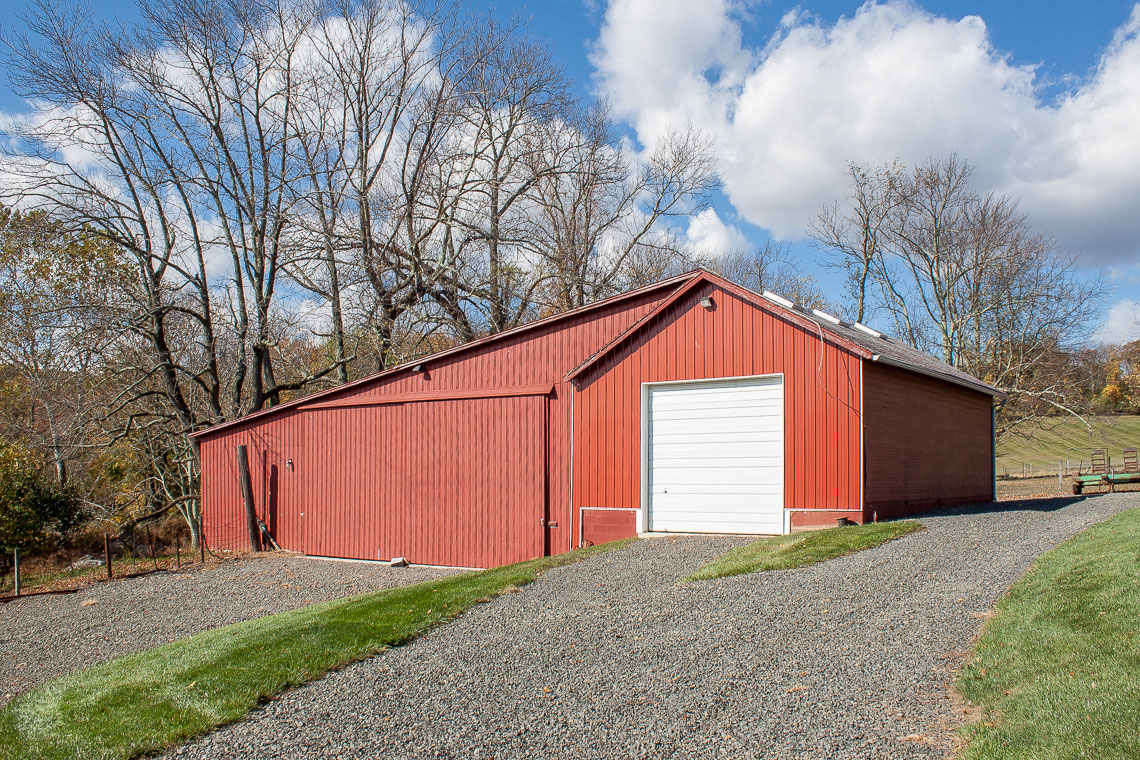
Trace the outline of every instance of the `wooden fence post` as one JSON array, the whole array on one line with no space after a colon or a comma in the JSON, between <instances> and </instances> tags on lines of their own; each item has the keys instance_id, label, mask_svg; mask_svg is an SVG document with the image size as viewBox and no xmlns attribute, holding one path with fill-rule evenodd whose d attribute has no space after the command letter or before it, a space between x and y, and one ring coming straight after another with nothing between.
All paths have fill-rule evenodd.
<instances>
[{"instance_id":1,"label":"wooden fence post","mask_svg":"<svg viewBox=\"0 0 1140 760\"><path fill-rule=\"evenodd\" d=\"M237 445L237 454L242 495L245 507L247 526L251 550L257 552L261 550L260 535L254 503L251 477L249 467L246 444Z\"/></svg>"},{"instance_id":2,"label":"wooden fence post","mask_svg":"<svg viewBox=\"0 0 1140 760\"><path fill-rule=\"evenodd\" d=\"M198 526L199 544L200 564L204 565L205 561L205 543L204 524L202 512L202 506L199 502Z\"/></svg>"},{"instance_id":3,"label":"wooden fence post","mask_svg":"<svg viewBox=\"0 0 1140 760\"><path fill-rule=\"evenodd\" d=\"M159 569L157 563L154 543L149 525L146 532L148 548L155 572Z\"/></svg>"},{"instance_id":4,"label":"wooden fence post","mask_svg":"<svg viewBox=\"0 0 1140 760\"><path fill-rule=\"evenodd\" d=\"M104 532L104 542L105 562L107 570L107 579L109 580L113 578L113 574L111 554L109 542L109 534Z\"/></svg>"},{"instance_id":5,"label":"wooden fence post","mask_svg":"<svg viewBox=\"0 0 1140 760\"><path fill-rule=\"evenodd\" d=\"M20 564L20 555L18 549L14 549L14 590L17 597L21 595L22 588Z\"/></svg>"}]
</instances>

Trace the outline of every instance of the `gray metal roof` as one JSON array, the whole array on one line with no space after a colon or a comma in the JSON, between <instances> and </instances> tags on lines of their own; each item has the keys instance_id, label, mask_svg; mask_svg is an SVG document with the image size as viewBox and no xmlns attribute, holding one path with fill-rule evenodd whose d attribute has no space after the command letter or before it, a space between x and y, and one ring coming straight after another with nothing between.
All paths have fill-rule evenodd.
<instances>
[{"instance_id":1,"label":"gray metal roof","mask_svg":"<svg viewBox=\"0 0 1140 760\"><path fill-rule=\"evenodd\" d=\"M1004 398L1007 394L999 389L928 354L875 330L879 336L874 335L856 325L843 321L836 322L820 316L813 310L798 306L793 307L797 313L817 324L824 330L835 334L873 353L872 361L880 361L885 364L896 366L947 381L985 393ZM771 300L771 294L764 294Z\"/></svg>"}]
</instances>

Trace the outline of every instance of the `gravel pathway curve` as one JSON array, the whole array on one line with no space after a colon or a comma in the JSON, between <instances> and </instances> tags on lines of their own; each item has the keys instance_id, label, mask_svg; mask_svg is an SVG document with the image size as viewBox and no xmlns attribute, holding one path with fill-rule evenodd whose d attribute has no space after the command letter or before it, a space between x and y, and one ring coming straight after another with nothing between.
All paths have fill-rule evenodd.
<instances>
[{"instance_id":1,"label":"gravel pathway curve","mask_svg":"<svg viewBox=\"0 0 1140 760\"><path fill-rule=\"evenodd\" d=\"M928 530L877 548L807 568L676 586L673 581L741 539L691 536L647 539L620 551L550 572L520 593L499 598L406 645L283 695L251 716L171 753L190 758L712 758L933 758L945 756L954 717L947 690L952 669L996 600L1040 552L1120 510L1140 506L1137 495L1111 495L1079 501L1059 500L923 518Z\"/></svg>"},{"instance_id":2,"label":"gravel pathway curve","mask_svg":"<svg viewBox=\"0 0 1140 760\"><path fill-rule=\"evenodd\" d=\"M455 571L431 568L393 568L375 564L325 561L282 554L275 554L175 572L166 572L98 584L73 594L33 596L0 605L0 706L21 691L72 670L187 636L203 630L366 591L418 582Z\"/></svg>"}]
</instances>

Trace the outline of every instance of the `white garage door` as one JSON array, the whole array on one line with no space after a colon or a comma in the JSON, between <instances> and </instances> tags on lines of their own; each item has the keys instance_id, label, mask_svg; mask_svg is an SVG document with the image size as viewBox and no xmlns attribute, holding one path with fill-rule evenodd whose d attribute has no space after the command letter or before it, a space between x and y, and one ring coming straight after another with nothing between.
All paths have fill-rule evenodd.
<instances>
[{"instance_id":1,"label":"white garage door","mask_svg":"<svg viewBox=\"0 0 1140 760\"><path fill-rule=\"evenodd\" d=\"M783 395L782 378L769 378L650 386L648 401L648 528L655 531L780 534L783 529Z\"/></svg>"}]
</instances>

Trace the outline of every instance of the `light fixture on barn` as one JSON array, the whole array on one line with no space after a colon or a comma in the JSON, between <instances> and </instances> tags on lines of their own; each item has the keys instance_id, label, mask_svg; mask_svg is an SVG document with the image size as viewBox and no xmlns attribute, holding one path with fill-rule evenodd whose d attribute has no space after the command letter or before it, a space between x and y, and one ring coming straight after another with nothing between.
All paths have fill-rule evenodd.
<instances>
[{"instance_id":1,"label":"light fixture on barn","mask_svg":"<svg viewBox=\"0 0 1140 760\"><path fill-rule=\"evenodd\" d=\"M707 310L712 310L715 306L712 296L705 296L700 299L700 305Z\"/></svg>"}]
</instances>

